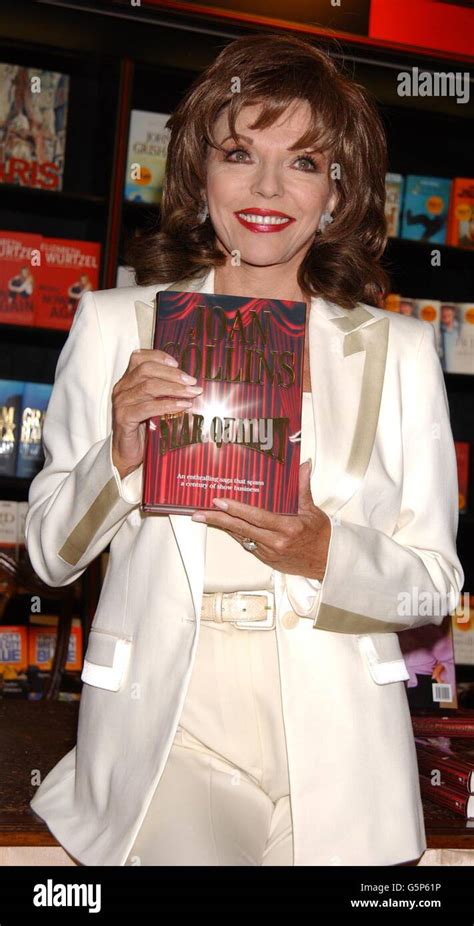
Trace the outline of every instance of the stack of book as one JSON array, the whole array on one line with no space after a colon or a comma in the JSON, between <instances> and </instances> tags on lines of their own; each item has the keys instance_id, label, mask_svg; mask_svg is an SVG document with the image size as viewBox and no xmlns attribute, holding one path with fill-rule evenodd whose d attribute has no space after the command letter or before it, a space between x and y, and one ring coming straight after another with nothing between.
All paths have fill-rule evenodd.
<instances>
[{"instance_id":1,"label":"stack of book","mask_svg":"<svg viewBox=\"0 0 474 926\"><path fill-rule=\"evenodd\" d=\"M434 716L426 711L412 717L412 722L416 748L422 796L439 806L446 808L467 820L474 819L474 719L472 711L457 710L455 714Z\"/></svg>"}]
</instances>

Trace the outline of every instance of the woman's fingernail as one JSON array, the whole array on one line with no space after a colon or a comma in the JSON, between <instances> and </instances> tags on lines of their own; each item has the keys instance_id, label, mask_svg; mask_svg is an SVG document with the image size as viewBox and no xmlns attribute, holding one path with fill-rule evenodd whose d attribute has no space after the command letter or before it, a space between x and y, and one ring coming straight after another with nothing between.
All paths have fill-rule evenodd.
<instances>
[{"instance_id":1,"label":"woman's fingernail","mask_svg":"<svg viewBox=\"0 0 474 926\"><path fill-rule=\"evenodd\" d=\"M204 522L206 521L206 515L203 513L199 512L192 514L192 519L193 521Z\"/></svg>"},{"instance_id":2,"label":"woman's fingernail","mask_svg":"<svg viewBox=\"0 0 474 926\"><path fill-rule=\"evenodd\" d=\"M223 499L218 498L214 498L213 500L213 504L217 507L226 510L228 509L228 503Z\"/></svg>"}]
</instances>

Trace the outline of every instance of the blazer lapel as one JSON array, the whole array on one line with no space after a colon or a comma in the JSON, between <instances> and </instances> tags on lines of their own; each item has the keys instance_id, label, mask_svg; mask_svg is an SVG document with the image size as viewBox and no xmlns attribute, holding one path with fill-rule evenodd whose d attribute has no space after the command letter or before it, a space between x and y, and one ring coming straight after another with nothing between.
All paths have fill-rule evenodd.
<instances>
[{"instance_id":1,"label":"blazer lapel","mask_svg":"<svg viewBox=\"0 0 474 926\"><path fill-rule=\"evenodd\" d=\"M313 464L311 483L314 502L329 515L335 514L354 494L360 486L366 472L374 444L381 401L388 345L389 321L387 317L377 318L366 308L361 305L352 310L345 310L320 298L314 298L309 325L310 372L312 385L314 422L316 437L316 459Z\"/></svg>"},{"instance_id":2,"label":"blazer lapel","mask_svg":"<svg viewBox=\"0 0 474 926\"><path fill-rule=\"evenodd\" d=\"M316 296L312 300L309 324L309 347L316 449L311 480L313 499L328 515L333 515L352 497L362 483L373 449L381 401L388 345L389 321L387 317L377 318L362 304L350 311ZM206 524L192 521L191 516L169 515L187 574L196 612L200 613L203 586L206 537ZM152 303L134 302L140 347L149 348L153 347L156 300ZM214 293L214 272L212 268L204 277L176 281L163 289Z\"/></svg>"}]
</instances>

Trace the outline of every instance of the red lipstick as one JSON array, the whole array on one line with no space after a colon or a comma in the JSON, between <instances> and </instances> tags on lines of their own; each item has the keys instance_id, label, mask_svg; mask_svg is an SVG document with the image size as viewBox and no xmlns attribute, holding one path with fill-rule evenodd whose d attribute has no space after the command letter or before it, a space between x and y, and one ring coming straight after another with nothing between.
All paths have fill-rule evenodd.
<instances>
[{"instance_id":1,"label":"red lipstick","mask_svg":"<svg viewBox=\"0 0 474 926\"><path fill-rule=\"evenodd\" d=\"M234 212L234 214L239 222L250 231L257 233L269 233L282 231L295 221L294 217L276 210L262 209L254 207L250 207Z\"/></svg>"}]
</instances>

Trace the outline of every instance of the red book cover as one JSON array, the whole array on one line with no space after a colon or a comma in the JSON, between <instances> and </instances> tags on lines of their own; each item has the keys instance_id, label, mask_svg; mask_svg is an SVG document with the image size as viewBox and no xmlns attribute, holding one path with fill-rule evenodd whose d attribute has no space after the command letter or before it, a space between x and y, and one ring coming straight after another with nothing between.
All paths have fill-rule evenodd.
<instances>
[{"instance_id":1,"label":"red book cover","mask_svg":"<svg viewBox=\"0 0 474 926\"><path fill-rule=\"evenodd\" d=\"M421 795L439 806L445 807L462 816L467 819L474 819L474 796L465 791L459 791L453 787L449 787L443 784L433 784L431 778L421 773L419 776Z\"/></svg>"},{"instance_id":2,"label":"red book cover","mask_svg":"<svg viewBox=\"0 0 474 926\"><path fill-rule=\"evenodd\" d=\"M465 513L467 509L469 476L469 456L470 446L468 442L460 441L454 441L455 446L457 465L458 481L459 513Z\"/></svg>"},{"instance_id":3,"label":"red book cover","mask_svg":"<svg viewBox=\"0 0 474 926\"><path fill-rule=\"evenodd\" d=\"M455 178L453 181L450 204L448 222L447 243L456 246L466 248L474 248L474 178Z\"/></svg>"},{"instance_id":4,"label":"red book cover","mask_svg":"<svg viewBox=\"0 0 474 926\"><path fill-rule=\"evenodd\" d=\"M85 291L98 289L100 263L101 245L97 242L50 238L44 237L41 244L42 262L42 274L38 300L35 305L35 326L70 330L80 297Z\"/></svg>"},{"instance_id":5,"label":"red book cover","mask_svg":"<svg viewBox=\"0 0 474 926\"><path fill-rule=\"evenodd\" d=\"M0 231L0 323L4 323L30 326L34 325L34 308L38 298L41 266L41 246L42 236L23 232Z\"/></svg>"},{"instance_id":6,"label":"red book cover","mask_svg":"<svg viewBox=\"0 0 474 926\"><path fill-rule=\"evenodd\" d=\"M435 714L427 710L411 715L413 731L415 736L448 736L474 738L474 711L467 709L458 709L448 714Z\"/></svg>"},{"instance_id":7,"label":"red book cover","mask_svg":"<svg viewBox=\"0 0 474 926\"><path fill-rule=\"evenodd\" d=\"M198 508L211 510L213 497L227 497L276 513L297 514L298 506L302 390L306 305L302 302L171 291L158 293L153 346L173 355L182 370L195 377L204 391L195 398L190 409L172 416L154 416L147 420L145 436L142 510L178 513L187 513Z\"/></svg>"},{"instance_id":8,"label":"red book cover","mask_svg":"<svg viewBox=\"0 0 474 926\"><path fill-rule=\"evenodd\" d=\"M474 745L470 740L457 738L431 737L416 737L416 747L419 770L429 777L434 770L441 770L443 779L448 786L453 786L460 790L465 790L469 793L474 793Z\"/></svg>"}]
</instances>

